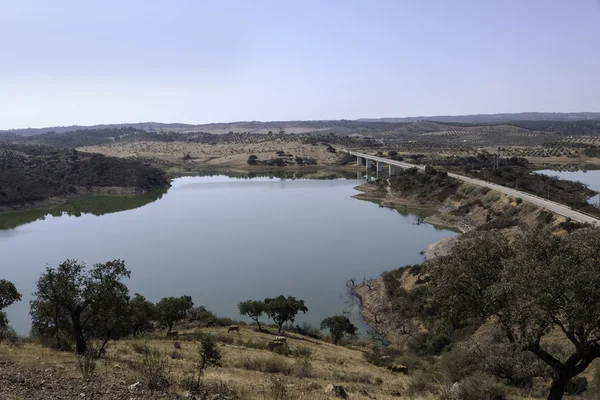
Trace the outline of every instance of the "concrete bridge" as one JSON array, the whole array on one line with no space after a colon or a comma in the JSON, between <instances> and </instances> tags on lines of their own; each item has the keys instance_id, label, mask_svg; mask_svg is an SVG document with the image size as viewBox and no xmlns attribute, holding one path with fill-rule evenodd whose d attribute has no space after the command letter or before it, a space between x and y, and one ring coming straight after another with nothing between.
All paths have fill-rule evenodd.
<instances>
[{"instance_id":1,"label":"concrete bridge","mask_svg":"<svg viewBox=\"0 0 600 400\"><path fill-rule=\"evenodd\" d=\"M590 215L574 210L567 206L562 204L539 197L535 195L500 185L453 173L448 173L449 176L458 180L479 186L486 187L508 195L520 198L523 200L541 207L560 215L570 218L575 221L600 226L600 219ZM425 170L425 167L405 162L396 161L381 157L375 156L353 151L347 151L352 155L357 157L357 165L366 167L369 172L372 163L376 163L376 169L378 173L382 172L385 164L388 168L389 174L391 176L395 175L397 167L406 169L409 168L416 168L420 170Z\"/></svg>"}]
</instances>

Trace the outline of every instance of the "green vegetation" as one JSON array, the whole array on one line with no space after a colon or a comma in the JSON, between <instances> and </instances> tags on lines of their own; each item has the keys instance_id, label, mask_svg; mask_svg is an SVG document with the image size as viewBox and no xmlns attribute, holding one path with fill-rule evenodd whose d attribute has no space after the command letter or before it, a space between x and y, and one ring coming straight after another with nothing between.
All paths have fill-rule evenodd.
<instances>
[{"instance_id":1,"label":"green vegetation","mask_svg":"<svg viewBox=\"0 0 600 400\"><path fill-rule=\"evenodd\" d=\"M400 192L407 196L415 196L420 202L441 202L451 195L455 193L460 183L453 178L449 177L447 173L443 171L439 171L432 167L427 166L424 174L416 168L399 169L396 174L389 179L389 183L392 191ZM382 180L381 185L385 183Z\"/></svg>"},{"instance_id":2,"label":"green vegetation","mask_svg":"<svg viewBox=\"0 0 600 400\"><path fill-rule=\"evenodd\" d=\"M353 324L351 322L347 316L341 315L336 316L328 317L322 320L321 325L321 329L329 329L332 339L333 343L337 345L340 341L345 335L356 336L358 328Z\"/></svg>"},{"instance_id":3,"label":"green vegetation","mask_svg":"<svg viewBox=\"0 0 600 400\"><path fill-rule=\"evenodd\" d=\"M37 201L56 196L72 196L78 193L79 188L112 187L134 188L141 191L151 191L168 187L169 183L164 172L136 161L107 157L96 154L92 155L71 150L62 150L41 146L4 144L0 144L0 205L18 205L23 203Z\"/></svg>"},{"instance_id":4,"label":"green vegetation","mask_svg":"<svg viewBox=\"0 0 600 400\"><path fill-rule=\"evenodd\" d=\"M259 321L259 317L263 315L266 311L266 305L264 301L247 300L238 304L238 308L241 315L247 316L256 322L258 326L259 331L263 330L262 329Z\"/></svg>"},{"instance_id":5,"label":"green vegetation","mask_svg":"<svg viewBox=\"0 0 600 400\"><path fill-rule=\"evenodd\" d=\"M173 325L177 322L185 319L190 311L192 310L194 305L191 296L184 296L178 297L169 297L161 299L157 306L157 310L160 322L162 326L167 327L169 331L173 331Z\"/></svg>"},{"instance_id":6,"label":"green vegetation","mask_svg":"<svg viewBox=\"0 0 600 400\"><path fill-rule=\"evenodd\" d=\"M17 290L13 283L7 280L1 279L0 282L0 342L6 339L16 336L14 330L10 327L8 319L6 315L2 310L16 302L21 301L21 294Z\"/></svg>"},{"instance_id":7,"label":"green vegetation","mask_svg":"<svg viewBox=\"0 0 600 400\"><path fill-rule=\"evenodd\" d=\"M279 326L278 331L280 334L283 324L289 321L293 323L297 314L300 312L306 313L308 310L303 300L296 300L294 296L289 296L286 298L282 295L274 298L266 298L264 301L266 314Z\"/></svg>"},{"instance_id":8,"label":"green vegetation","mask_svg":"<svg viewBox=\"0 0 600 400\"><path fill-rule=\"evenodd\" d=\"M31 302L32 330L33 334L54 347L65 349L70 348L70 343L75 342L77 355L85 356L88 346L88 338L102 339L103 343L97 355L101 355L107 342L112 339L118 339L128 333L127 320L128 288L121 280L129 277L130 273L125 267L125 263L119 259L101 264L96 264L87 272L84 264L74 260L67 260L55 268L49 266L37 282L36 298Z\"/></svg>"}]
</instances>

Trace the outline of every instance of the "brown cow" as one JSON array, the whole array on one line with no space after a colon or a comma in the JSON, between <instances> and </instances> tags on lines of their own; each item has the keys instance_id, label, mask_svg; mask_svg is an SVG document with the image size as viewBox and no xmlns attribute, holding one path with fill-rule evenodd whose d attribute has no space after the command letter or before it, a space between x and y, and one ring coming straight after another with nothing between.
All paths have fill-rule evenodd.
<instances>
[{"instance_id":1,"label":"brown cow","mask_svg":"<svg viewBox=\"0 0 600 400\"><path fill-rule=\"evenodd\" d=\"M408 367L400 364L392 364L387 367L392 373L402 373L406 375L408 375Z\"/></svg>"},{"instance_id":2,"label":"brown cow","mask_svg":"<svg viewBox=\"0 0 600 400\"><path fill-rule=\"evenodd\" d=\"M228 333L232 332L234 331L239 333L239 325L230 325L228 329Z\"/></svg>"},{"instance_id":3,"label":"brown cow","mask_svg":"<svg viewBox=\"0 0 600 400\"><path fill-rule=\"evenodd\" d=\"M178 331L168 331L166 335L167 338L171 338L178 339L179 337Z\"/></svg>"}]
</instances>

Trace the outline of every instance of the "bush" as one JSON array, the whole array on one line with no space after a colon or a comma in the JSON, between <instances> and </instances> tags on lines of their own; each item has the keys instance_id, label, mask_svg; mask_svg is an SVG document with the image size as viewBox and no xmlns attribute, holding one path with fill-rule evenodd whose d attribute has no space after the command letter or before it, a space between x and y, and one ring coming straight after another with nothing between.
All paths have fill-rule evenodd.
<instances>
[{"instance_id":1,"label":"bush","mask_svg":"<svg viewBox=\"0 0 600 400\"><path fill-rule=\"evenodd\" d=\"M199 368L201 374L206 367L213 366L220 366L221 362L222 356L216 342L215 338L211 334L205 333L200 333L198 339L201 342L198 348L198 352L200 357Z\"/></svg>"},{"instance_id":2,"label":"bush","mask_svg":"<svg viewBox=\"0 0 600 400\"><path fill-rule=\"evenodd\" d=\"M146 355L150 353L152 351L151 350L147 344L143 343L138 343L134 342L132 345L132 347L135 353L143 355Z\"/></svg>"},{"instance_id":3,"label":"bush","mask_svg":"<svg viewBox=\"0 0 600 400\"><path fill-rule=\"evenodd\" d=\"M516 204L519 205L523 202L522 198L516 198Z\"/></svg>"},{"instance_id":4,"label":"bush","mask_svg":"<svg viewBox=\"0 0 600 400\"><path fill-rule=\"evenodd\" d=\"M282 345L278 345L271 348L271 351L276 354L287 357L291 355L292 353L290 349L287 345L288 344L284 344Z\"/></svg>"},{"instance_id":5,"label":"bush","mask_svg":"<svg viewBox=\"0 0 600 400\"><path fill-rule=\"evenodd\" d=\"M143 345L147 348L141 351L142 356L140 361L136 363L135 368L139 377L139 380L147 384L150 390L155 391L167 389L171 386L170 368L169 367L168 359L162 355L159 351L152 349L145 345Z\"/></svg>"},{"instance_id":6,"label":"bush","mask_svg":"<svg viewBox=\"0 0 600 400\"><path fill-rule=\"evenodd\" d=\"M477 373L467 378L459 383L457 393L459 399L464 400L507 400L506 388L495 379L487 375Z\"/></svg>"},{"instance_id":7,"label":"bush","mask_svg":"<svg viewBox=\"0 0 600 400\"><path fill-rule=\"evenodd\" d=\"M306 358L301 358L297 360L296 361L294 367L294 375L300 378L309 378L313 376L313 371L311 361Z\"/></svg>"},{"instance_id":8,"label":"bush","mask_svg":"<svg viewBox=\"0 0 600 400\"><path fill-rule=\"evenodd\" d=\"M219 334L215 334L215 339L220 342L231 345L232 344L234 343L235 339L232 335L228 335L223 333L217 333Z\"/></svg>"},{"instance_id":9,"label":"bush","mask_svg":"<svg viewBox=\"0 0 600 400\"><path fill-rule=\"evenodd\" d=\"M312 355L312 351L309 347L299 346L292 351L292 355L299 358L308 358Z\"/></svg>"},{"instance_id":10,"label":"bush","mask_svg":"<svg viewBox=\"0 0 600 400\"><path fill-rule=\"evenodd\" d=\"M571 395L578 395L582 394L586 391L588 386L588 382L586 378L582 376L578 376L571 379L567 384L565 389L565 393Z\"/></svg>"},{"instance_id":11,"label":"bush","mask_svg":"<svg viewBox=\"0 0 600 400\"><path fill-rule=\"evenodd\" d=\"M83 379L87 380L92 379L95 371L97 359L96 356L96 351L90 346L84 355L77 355L77 364L80 371Z\"/></svg>"},{"instance_id":12,"label":"bush","mask_svg":"<svg viewBox=\"0 0 600 400\"><path fill-rule=\"evenodd\" d=\"M437 393L439 389L439 385L436 381L435 377L431 373L427 373L422 371L419 371L412 375L412 377L406 389L406 393L407 393L409 397L414 397L419 394L432 394ZM466 400L461 398L460 398L462 400Z\"/></svg>"},{"instance_id":13,"label":"bush","mask_svg":"<svg viewBox=\"0 0 600 400\"><path fill-rule=\"evenodd\" d=\"M240 367L248 370L259 371L265 373L280 373L284 375L290 375L293 371L293 366L285 359L281 358L281 356L272 355L272 356L264 358L255 358L251 359L247 358L241 361Z\"/></svg>"}]
</instances>

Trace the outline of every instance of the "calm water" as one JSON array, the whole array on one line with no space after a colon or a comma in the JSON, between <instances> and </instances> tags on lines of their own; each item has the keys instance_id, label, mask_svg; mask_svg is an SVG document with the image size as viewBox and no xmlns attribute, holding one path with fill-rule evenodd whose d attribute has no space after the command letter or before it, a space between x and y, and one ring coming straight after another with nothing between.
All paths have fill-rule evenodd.
<instances>
[{"instance_id":1,"label":"calm water","mask_svg":"<svg viewBox=\"0 0 600 400\"><path fill-rule=\"evenodd\" d=\"M23 295L23 301L7 309L12 325L22 334L28 333L30 324L28 310L35 283L47 264L55 265L68 258L76 258L90 264L121 258L132 272L128 285L132 293L139 292L154 302L165 296L191 295L196 305L204 305L221 316L238 318L237 303L249 299L260 299L281 294L295 296L306 301L309 312L297 320L318 324L322 318L341 312L347 307L346 279L350 278L377 277L382 271L421 261L421 249L433 242L455 234L426 224L415 225L416 217L351 198L358 180L327 180L235 179L223 176L177 178L166 194L141 196L140 200L107 198L81 202L53 212L30 211L0 216L0 232L1 276L14 282ZM120 203L127 210L118 212Z\"/></svg>"},{"instance_id":2,"label":"calm water","mask_svg":"<svg viewBox=\"0 0 600 400\"><path fill-rule=\"evenodd\" d=\"M544 170L536 171L536 172L550 176L554 176L564 180L577 181L581 182L588 185L590 189L600 192L600 170L580 171L566 171ZM600 195L596 195L591 197L588 202L594 204L598 204Z\"/></svg>"}]
</instances>

